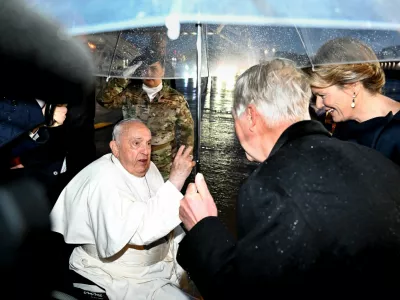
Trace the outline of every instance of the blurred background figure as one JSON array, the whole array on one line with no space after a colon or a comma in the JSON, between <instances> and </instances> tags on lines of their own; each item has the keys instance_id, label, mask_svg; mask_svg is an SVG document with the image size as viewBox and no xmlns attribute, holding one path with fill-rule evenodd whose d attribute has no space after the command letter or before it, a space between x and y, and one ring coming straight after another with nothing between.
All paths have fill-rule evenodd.
<instances>
[{"instance_id":1,"label":"blurred background figure","mask_svg":"<svg viewBox=\"0 0 400 300\"><path fill-rule=\"evenodd\" d=\"M45 189L51 205L53 205L64 187L78 172L95 159L94 124L94 98L93 94L78 104L72 104L69 109L64 105L47 105L41 101L37 105L42 105L43 117L43 122L11 142L7 146L2 148L3 157L9 157L9 171L4 173L10 178L15 179L25 177L33 178L42 184ZM13 114L8 114L13 120L23 120L28 106L25 102L12 101L14 107Z\"/></svg>"},{"instance_id":2,"label":"blurred background figure","mask_svg":"<svg viewBox=\"0 0 400 300\"><path fill-rule=\"evenodd\" d=\"M314 71L308 68L307 72L310 76L313 93L315 97L315 106L317 110L330 115L336 124L333 135L342 140L351 141L377 150L398 164L400 164L400 103L382 94L382 89L385 84L385 75L373 50L362 42L352 38L340 38L329 41L320 48L315 57L315 62L321 65L315 66ZM345 64L349 61L355 62L372 61L367 63Z\"/></svg>"},{"instance_id":3,"label":"blurred background figure","mask_svg":"<svg viewBox=\"0 0 400 300\"><path fill-rule=\"evenodd\" d=\"M55 272L56 246L51 234L49 217L50 205L39 179L26 175L23 180L13 180L10 172L27 171L33 159L29 158L23 163L14 158L25 156L29 152L43 147L38 141L45 136L43 129L61 129L65 126L50 127L63 123L68 114L65 107L57 107L66 104L71 114L74 106L79 107L93 88L93 67L87 51L50 20L27 7L23 0L3 1L0 11L0 62L5 76L2 77L0 109L0 151L2 155L0 161L1 172L0 189L0 226L2 234L0 269L7 276L0 287L8 299L49 299L59 275ZM28 80L21 80L21 69ZM60 155L61 166L66 153Z\"/></svg>"}]
</instances>

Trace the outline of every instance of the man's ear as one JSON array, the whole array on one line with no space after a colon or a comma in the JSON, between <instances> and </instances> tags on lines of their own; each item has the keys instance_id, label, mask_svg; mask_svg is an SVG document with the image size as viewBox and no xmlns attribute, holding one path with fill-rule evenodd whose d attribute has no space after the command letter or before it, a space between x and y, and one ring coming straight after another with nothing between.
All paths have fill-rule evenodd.
<instances>
[{"instance_id":1,"label":"man's ear","mask_svg":"<svg viewBox=\"0 0 400 300\"><path fill-rule=\"evenodd\" d=\"M117 158L119 158L119 149L117 144L116 141L114 141L114 140L110 142L109 145L111 149L113 155Z\"/></svg>"},{"instance_id":2,"label":"man's ear","mask_svg":"<svg viewBox=\"0 0 400 300\"><path fill-rule=\"evenodd\" d=\"M259 114L256 108L253 104L250 104L247 109L246 112L246 117L249 123L249 130L253 132L254 132L255 128L258 122Z\"/></svg>"}]
</instances>

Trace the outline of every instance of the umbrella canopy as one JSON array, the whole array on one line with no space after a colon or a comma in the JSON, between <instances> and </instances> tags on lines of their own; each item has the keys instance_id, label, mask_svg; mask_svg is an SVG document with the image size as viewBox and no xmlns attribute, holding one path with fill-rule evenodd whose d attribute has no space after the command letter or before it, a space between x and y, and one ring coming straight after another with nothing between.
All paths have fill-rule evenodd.
<instances>
[{"instance_id":1,"label":"umbrella canopy","mask_svg":"<svg viewBox=\"0 0 400 300\"><path fill-rule=\"evenodd\" d=\"M183 23L231 24L252 25L267 25L330 28L379 29L397 30L399 26L399 19L397 11L400 2L396 0L389 1L379 0L301 0L247 0L239 2L235 0L193 0L189 1L177 0L72 0L59 1L55 0L24 0L53 16L63 24L73 35L111 31L115 31L141 27L164 26L168 17L173 16Z\"/></svg>"},{"instance_id":2,"label":"umbrella canopy","mask_svg":"<svg viewBox=\"0 0 400 300\"><path fill-rule=\"evenodd\" d=\"M396 13L400 0L385 1L381 0L354 1L336 0L304 0L300 3L296 0L255 0L238 3L234 0L223 0L219 1L201 0L184 1L180 0L112 0L67 0L63 1L47 0L25 0L43 12L50 15L63 24L68 32L73 35L84 35L84 41L91 50L97 66L95 74L99 76L126 77L127 69L135 58L151 50L159 53L166 67L164 78L179 78L196 77L197 50L201 53L201 75L221 76L225 74L236 74L259 62L276 57L293 59L299 67L307 67L319 64L312 59L319 47L329 40L340 37L352 37L360 40L372 47L380 61L400 61L400 19ZM201 30L201 49L197 49L198 31L195 23L207 24ZM146 76L143 72L134 72L127 77L142 78ZM361 61L337 61L341 63L356 63Z\"/></svg>"},{"instance_id":3,"label":"umbrella canopy","mask_svg":"<svg viewBox=\"0 0 400 300\"><path fill-rule=\"evenodd\" d=\"M395 61L400 60L400 32L389 30L368 30L320 28L303 28L284 26L257 26L208 24L201 28L201 76L235 76L251 66L276 57L292 59L300 67L308 67L321 64L313 59L320 46L332 39L342 37L350 37L358 39L364 42L374 50L379 61ZM155 52L163 62L165 67L164 78L185 78L196 77L198 28L193 24L181 24L179 37L174 40L169 39L166 27L158 27L138 28L129 30L86 35L84 40L93 53L94 60L97 67L95 72L97 76L144 78L147 74L140 72L126 73L136 58L150 51ZM338 60L330 63L352 63L363 62L358 59L342 61Z\"/></svg>"}]
</instances>

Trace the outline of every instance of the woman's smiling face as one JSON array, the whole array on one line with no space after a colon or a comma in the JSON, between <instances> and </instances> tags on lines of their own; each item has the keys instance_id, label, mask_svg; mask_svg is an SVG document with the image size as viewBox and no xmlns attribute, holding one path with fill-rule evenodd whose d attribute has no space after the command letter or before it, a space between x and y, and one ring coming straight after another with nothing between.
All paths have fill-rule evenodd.
<instances>
[{"instance_id":1,"label":"woman's smiling face","mask_svg":"<svg viewBox=\"0 0 400 300\"><path fill-rule=\"evenodd\" d=\"M323 110L327 113L330 113L334 122L341 122L346 121L350 119L353 113L353 109L351 106L352 101L354 92L349 88L340 88L335 85L325 88L312 88L312 91L315 97L315 106L318 111Z\"/></svg>"}]
</instances>

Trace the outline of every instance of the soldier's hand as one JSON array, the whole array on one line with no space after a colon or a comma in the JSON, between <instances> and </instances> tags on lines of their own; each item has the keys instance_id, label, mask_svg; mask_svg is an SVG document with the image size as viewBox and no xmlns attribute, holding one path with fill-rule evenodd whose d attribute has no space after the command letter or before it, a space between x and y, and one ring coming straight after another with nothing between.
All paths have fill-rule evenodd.
<instances>
[{"instance_id":1,"label":"soldier's hand","mask_svg":"<svg viewBox=\"0 0 400 300\"><path fill-rule=\"evenodd\" d=\"M189 147L181 146L178 151L172 164L169 180L179 190L181 190L187 178L190 174L192 170L196 163L193 159L192 153L193 147Z\"/></svg>"}]
</instances>

